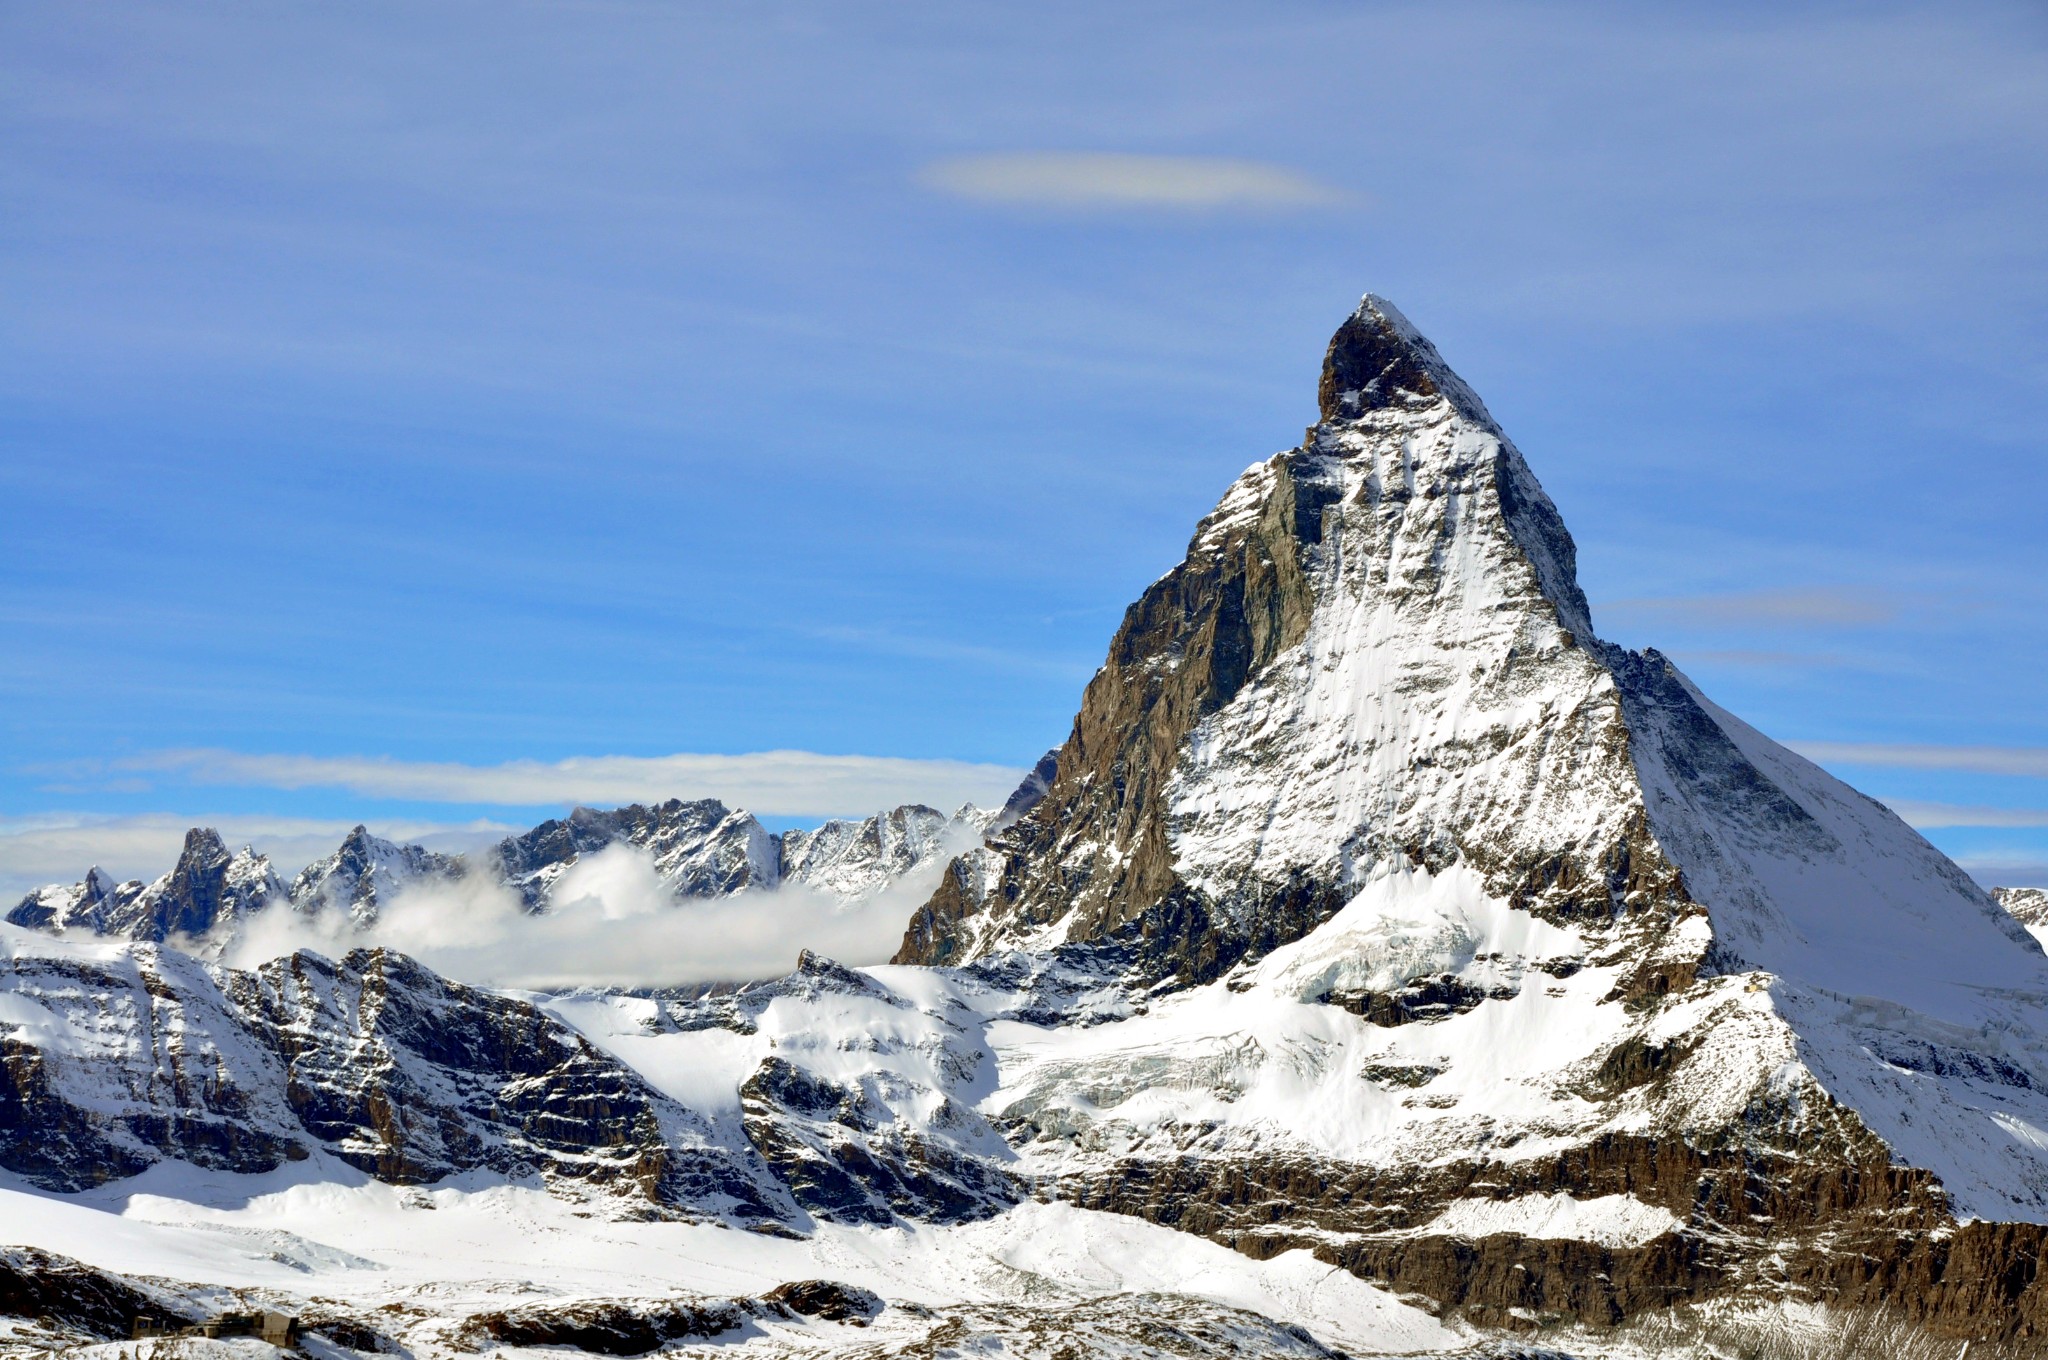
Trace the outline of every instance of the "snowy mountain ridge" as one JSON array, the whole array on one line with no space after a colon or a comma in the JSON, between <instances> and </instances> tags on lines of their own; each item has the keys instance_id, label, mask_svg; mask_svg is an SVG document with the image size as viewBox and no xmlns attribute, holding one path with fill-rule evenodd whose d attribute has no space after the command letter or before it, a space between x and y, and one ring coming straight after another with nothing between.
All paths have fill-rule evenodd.
<instances>
[{"instance_id":1,"label":"snowy mountain ridge","mask_svg":"<svg viewBox=\"0 0 2048 1360\"><path fill-rule=\"evenodd\" d=\"M923 805L904 805L859 821L831 820L814 829L770 834L753 815L711 800L670 802L604 811L582 808L499 843L473 859L395 843L356 826L332 854L307 865L287 887L252 846L231 854L212 828L193 828L174 870L151 883L115 883L96 866L78 884L51 884L27 894L4 918L11 924L55 932L116 936L158 943L185 941L204 951L253 915L275 906L308 915L338 915L365 929L397 895L420 884L451 883L475 872L515 890L530 911L547 911L561 877L585 856L618 844L648 853L664 890L676 899L713 898L800 884L854 907L976 841L997 816L968 805L949 816Z\"/></svg>"}]
</instances>

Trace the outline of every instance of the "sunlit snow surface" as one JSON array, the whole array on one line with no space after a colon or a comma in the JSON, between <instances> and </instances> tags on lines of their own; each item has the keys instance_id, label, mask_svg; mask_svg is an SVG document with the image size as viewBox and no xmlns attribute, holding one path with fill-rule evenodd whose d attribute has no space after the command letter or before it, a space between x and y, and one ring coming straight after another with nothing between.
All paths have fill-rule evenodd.
<instances>
[{"instance_id":1,"label":"sunlit snow surface","mask_svg":"<svg viewBox=\"0 0 2048 1360\"><path fill-rule=\"evenodd\" d=\"M992 1221L960 1227L851 1228L822 1225L806 1239L792 1240L709 1226L608 1221L583 1215L541 1190L508 1185L403 1189L380 1184L331 1161L318 1160L267 1176L229 1176L169 1164L92 1196L62 1197L0 1189L0 1239L37 1244L117 1271L299 1296L312 1293L370 1310L390 1303L436 1317L552 1297L655 1297L678 1291L717 1296L756 1295L786 1281L825 1278L872 1289L888 1300L937 1308L966 1303L1010 1303L1038 1310L1119 1295L1181 1295L1306 1326L1323 1342L1360 1354L1453 1350L1470 1341L1385 1293L1300 1251L1260 1263L1196 1237L1128 1218L1030 1202ZM763 1331L750 1340L762 1348L814 1351L829 1340L876 1344L897 1333L886 1311L871 1333L816 1323ZM414 1340L433 1350L433 1321Z\"/></svg>"}]
</instances>

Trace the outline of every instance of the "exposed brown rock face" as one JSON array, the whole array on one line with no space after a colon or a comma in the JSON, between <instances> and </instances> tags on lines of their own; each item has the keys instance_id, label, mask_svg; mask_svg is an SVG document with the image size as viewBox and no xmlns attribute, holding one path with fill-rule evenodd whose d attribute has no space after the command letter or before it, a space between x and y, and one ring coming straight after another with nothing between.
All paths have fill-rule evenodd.
<instances>
[{"instance_id":1,"label":"exposed brown rock face","mask_svg":"<svg viewBox=\"0 0 2048 1360\"><path fill-rule=\"evenodd\" d=\"M184 1305L170 1301L134 1281L93 1268L71 1258L30 1248L0 1247L0 1318L44 1318L97 1340L126 1339L136 1316L150 1316L182 1322L192 1320Z\"/></svg>"},{"instance_id":2,"label":"exposed brown rock face","mask_svg":"<svg viewBox=\"0 0 2048 1360\"><path fill-rule=\"evenodd\" d=\"M1209 550L1191 557L1154 585L1131 607L1111 644L1108 662L1087 687L1072 735L1058 753L1049 791L1035 807L993 843L1002 859L998 880L986 891L974 885L969 867L956 864L930 903L912 920L896 962L954 963L964 942L960 922L995 905L1018 930L1030 930L1072 912L1071 939L1097 938L1140 916L1180 887L1164 825L1164 785L1193 726L1233 697L1248 677L1300 639L1314 601L1301 569L1302 547L1320 536L1321 488L1299 485L1283 463L1259 515L1248 524L1229 524ZM1079 861L1066 853L1086 843Z\"/></svg>"}]
</instances>

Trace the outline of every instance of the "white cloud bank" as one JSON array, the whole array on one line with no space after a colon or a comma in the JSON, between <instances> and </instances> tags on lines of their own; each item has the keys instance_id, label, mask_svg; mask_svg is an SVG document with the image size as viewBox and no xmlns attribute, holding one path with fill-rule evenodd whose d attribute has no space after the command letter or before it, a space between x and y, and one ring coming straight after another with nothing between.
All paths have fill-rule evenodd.
<instances>
[{"instance_id":1,"label":"white cloud bank","mask_svg":"<svg viewBox=\"0 0 2048 1360\"><path fill-rule=\"evenodd\" d=\"M2029 855L2025 852L1993 852L1959 857L1956 862L1984 887L2048 887L2048 857Z\"/></svg>"},{"instance_id":2,"label":"white cloud bank","mask_svg":"<svg viewBox=\"0 0 2048 1360\"><path fill-rule=\"evenodd\" d=\"M1281 166L1243 159L1062 151L1040 151L968 155L939 160L924 167L917 178L927 187L967 200L1004 205L1080 209L1143 209L1188 211L1300 209L1342 203L1348 196L1297 171Z\"/></svg>"},{"instance_id":3,"label":"white cloud bank","mask_svg":"<svg viewBox=\"0 0 2048 1360\"><path fill-rule=\"evenodd\" d=\"M338 958L352 948L384 946L413 956L444 975L478 985L538 989L574 986L662 986L777 977L793 969L799 950L807 948L851 965L884 962L895 950L912 913L926 900L944 869L943 858L872 899L852 906L796 885L716 899L671 899L645 850L618 842L578 861L562 876L547 914L531 915L510 889L478 873L451 883L423 883L401 892L368 930L358 930L339 912L308 916L280 907L251 917L222 957L230 966L251 967L301 948Z\"/></svg>"},{"instance_id":4,"label":"white cloud bank","mask_svg":"<svg viewBox=\"0 0 2048 1360\"><path fill-rule=\"evenodd\" d=\"M415 801L533 807L606 806L677 799L717 798L728 806L776 816L866 816L883 809L919 801L948 811L962 803L997 807L1024 777L1022 768L958 761L824 754L786 750L733 755L680 754L654 757L584 756L553 762L522 760L493 765L407 761L376 757L331 757L192 749L156 752L118 762L118 769L176 774L197 783L293 790L321 787L346 789L361 796Z\"/></svg>"}]
</instances>

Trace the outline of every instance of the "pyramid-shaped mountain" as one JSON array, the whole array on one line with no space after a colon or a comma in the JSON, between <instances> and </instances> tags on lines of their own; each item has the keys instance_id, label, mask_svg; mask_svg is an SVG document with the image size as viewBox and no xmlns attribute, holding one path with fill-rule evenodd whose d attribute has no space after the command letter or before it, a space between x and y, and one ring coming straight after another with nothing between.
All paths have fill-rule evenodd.
<instances>
[{"instance_id":1,"label":"pyramid-shaped mountain","mask_svg":"<svg viewBox=\"0 0 2048 1360\"><path fill-rule=\"evenodd\" d=\"M1006 1131L1069 1196L1189 1226L1261 1253L1297 1246L1437 1298L1595 1315L1736 1282L1876 1299L1892 1291L1977 1301L1970 1252L2004 1232L2038 1253L2048 1208L2048 956L1981 888L1888 810L1718 708L1665 657L1602 643L1575 575L1574 542L1521 455L1432 345L1387 301L1369 295L1331 340L1319 385L1320 418L1299 447L1248 469L1197 528L1185 558L1129 608L1034 810L955 862L907 931L897 962L997 968L1021 956L1118 969L1149 1011L1006 1068ZM1347 1009L1368 1023L1343 1034L1259 998ZM1454 1246L1491 1225L1506 1245L1491 1259ZM1497 1289L1512 1264L1523 1292Z\"/></svg>"}]
</instances>

